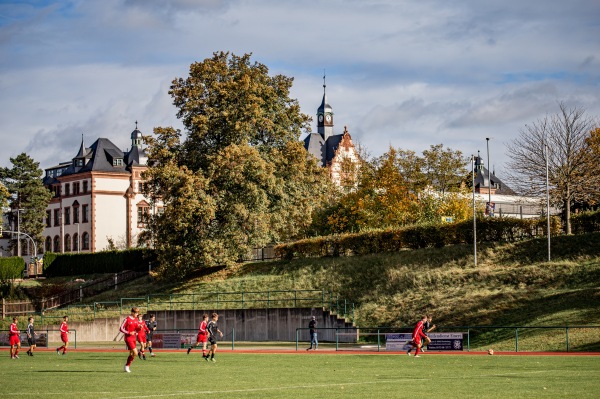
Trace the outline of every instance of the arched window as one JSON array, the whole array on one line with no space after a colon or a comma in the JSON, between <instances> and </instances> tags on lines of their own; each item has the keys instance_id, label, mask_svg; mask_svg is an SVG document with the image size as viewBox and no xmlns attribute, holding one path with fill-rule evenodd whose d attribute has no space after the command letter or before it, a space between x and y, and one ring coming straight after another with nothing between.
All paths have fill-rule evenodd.
<instances>
[{"instance_id":1,"label":"arched window","mask_svg":"<svg viewBox=\"0 0 600 399\"><path fill-rule=\"evenodd\" d=\"M53 252L58 253L60 252L60 240L58 235L54 237L54 239Z\"/></svg>"},{"instance_id":2,"label":"arched window","mask_svg":"<svg viewBox=\"0 0 600 399\"><path fill-rule=\"evenodd\" d=\"M77 233L76 232L73 236L73 251L77 252L79 249L79 238Z\"/></svg>"},{"instance_id":3,"label":"arched window","mask_svg":"<svg viewBox=\"0 0 600 399\"><path fill-rule=\"evenodd\" d=\"M52 250L52 238L49 236L47 236L45 242L45 248L46 252L51 252Z\"/></svg>"},{"instance_id":4,"label":"arched window","mask_svg":"<svg viewBox=\"0 0 600 399\"><path fill-rule=\"evenodd\" d=\"M66 252L70 252L71 250L71 238L69 234L66 234L64 238L64 251Z\"/></svg>"},{"instance_id":5,"label":"arched window","mask_svg":"<svg viewBox=\"0 0 600 399\"><path fill-rule=\"evenodd\" d=\"M85 231L82 235L82 249L85 250L89 250L89 234L86 232Z\"/></svg>"}]
</instances>

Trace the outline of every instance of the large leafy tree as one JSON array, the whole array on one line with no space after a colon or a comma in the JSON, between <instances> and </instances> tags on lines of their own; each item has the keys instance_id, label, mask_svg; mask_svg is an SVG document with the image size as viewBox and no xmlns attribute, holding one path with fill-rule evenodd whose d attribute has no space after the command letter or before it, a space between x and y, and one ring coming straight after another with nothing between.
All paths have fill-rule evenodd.
<instances>
[{"instance_id":1,"label":"large leafy tree","mask_svg":"<svg viewBox=\"0 0 600 399\"><path fill-rule=\"evenodd\" d=\"M354 189L341 196L327 207L320 211L321 217L314 221L313 226L316 234L340 233L367 229L395 227L418 223L441 223L442 216L453 217L456 221L468 218L471 204L462 184L466 162L459 151L444 150L442 145L435 145L424 151L422 158L414 152L391 147L385 154L361 165L358 182Z\"/></svg>"},{"instance_id":2,"label":"large leafy tree","mask_svg":"<svg viewBox=\"0 0 600 399\"><path fill-rule=\"evenodd\" d=\"M36 242L38 248L42 245L43 241L42 233L45 226L44 219L46 215L46 208L53 195L43 185L41 179L43 172L39 167L39 162L36 162L25 153L22 153L15 158L11 158L12 167L4 167L0 168L0 181L5 187L9 194L8 199L10 209L8 217L15 222L12 224L20 223L19 230L31 236ZM27 246L25 238L21 237L21 243ZM10 244L12 246L16 245L16 241Z\"/></svg>"},{"instance_id":3,"label":"large leafy tree","mask_svg":"<svg viewBox=\"0 0 600 399\"><path fill-rule=\"evenodd\" d=\"M288 96L294 79L280 75L270 76L265 65L251 61L251 55L238 56L220 51L204 61L191 64L189 77L174 79L170 92L186 131L186 139L174 128L155 128L155 137L149 138L149 157L152 163L145 175L148 181L147 194L165 203L165 213L152 219L146 238L157 248L162 267L158 272L164 276L182 276L201 267L230 264L245 256L254 247L303 235L311 220L313 211L322 201L329 188L326 171L307 155L299 139L302 129L309 129L310 118L300 112L299 104Z\"/></svg>"},{"instance_id":4,"label":"large leafy tree","mask_svg":"<svg viewBox=\"0 0 600 399\"><path fill-rule=\"evenodd\" d=\"M546 155L548 159L548 173L551 201L562 209L564 228L567 234L571 233L571 213L574 203L588 203L594 199L594 192L591 188L597 187L597 158L590 157L591 151L589 135L597 126L595 120L585 114L585 110L579 107L571 108L560 102L558 113L548 116L524 127L517 138L507 145L508 154L512 160L508 163L510 172L509 179L516 190L527 195L545 196L546 186Z\"/></svg>"}]
</instances>

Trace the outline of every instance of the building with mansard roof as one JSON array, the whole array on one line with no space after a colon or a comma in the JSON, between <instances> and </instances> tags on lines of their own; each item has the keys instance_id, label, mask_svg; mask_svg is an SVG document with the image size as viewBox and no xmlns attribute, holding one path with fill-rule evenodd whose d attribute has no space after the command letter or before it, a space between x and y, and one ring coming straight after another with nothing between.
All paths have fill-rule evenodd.
<instances>
[{"instance_id":1,"label":"building with mansard roof","mask_svg":"<svg viewBox=\"0 0 600 399\"><path fill-rule=\"evenodd\" d=\"M109 247L109 241L128 247L136 246L138 236L145 227L150 213L162 212L162 203L154 204L142 194L143 185L142 172L147 169L147 155L142 146L143 137L136 124L136 128L131 134L131 148L125 151L121 150L107 138L99 138L87 148L82 138L78 153L70 160L45 169L44 183L54 194L46 212L46 226L43 233L45 239L44 250L60 253L81 252L97 252Z\"/></svg>"},{"instance_id":2,"label":"building with mansard roof","mask_svg":"<svg viewBox=\"0 0 600 399\"><path fill-rule=\"evenodd\" d=\"M509 186L496 176L494 172L487 169L484 165L482 158L478 155L474 160L474 184L475 200L480 203L485 205L485 211L486 215L496 217L505 217L532 218L544 216L546 213L546 199L539 197L529 197L521 196L514 192ZM552 215L560 213L558 209L551 207L550 212Z\"/></svg>"},{"instance_id":3,"label":"building with mansard roof","mask_svg":"<svg viewBox=\"0 0 600 399\"><path fill-rule=\"evenodd\" d=\"M352 141L352 137L345 126L342 134L334 134L334 114L332 108L328 103L325 89L327 85L323 84L324 92L322 102L317 111L317 132L309 133L304 139L304 145L306 150L317 159L320 165L328 168L330 176L333 182L340 186L345 178L351 177L346 175L355 173L355 167L360 161L358 153Z\"/></svg>"}]
</instances>

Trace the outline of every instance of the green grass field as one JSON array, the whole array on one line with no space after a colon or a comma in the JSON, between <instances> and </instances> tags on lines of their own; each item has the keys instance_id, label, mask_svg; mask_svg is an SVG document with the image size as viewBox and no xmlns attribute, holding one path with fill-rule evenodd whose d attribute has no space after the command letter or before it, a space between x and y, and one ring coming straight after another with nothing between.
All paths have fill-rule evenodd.
<instances>
[{"instance_id":1,"label":"green grass field","mask_svg":"<svg viewBox=\"0 0 600 399\"><path fill-rule=\"evenodd\" d=\"M0 352L0 380L2 387L0 398L78 398L85 399L116 398L187 398L210 394L214 398L410 398L423 396L447 399L458 398L596 398L600 389L600 356L520 356L442 355L426 354L419 358L396 355L305 353L295 354L254 354L225 352L217 355L217 363L205 363L198 352L188 355L183 351L175 353L158 352L157 356L146 361L134 360L131 374L122 371L127 352L72 352L65 356L58 356L53 352L37 352L34 357L28 357L23 349L21 359L11 360L7 351Z\"/></svg>"}]
</instances>

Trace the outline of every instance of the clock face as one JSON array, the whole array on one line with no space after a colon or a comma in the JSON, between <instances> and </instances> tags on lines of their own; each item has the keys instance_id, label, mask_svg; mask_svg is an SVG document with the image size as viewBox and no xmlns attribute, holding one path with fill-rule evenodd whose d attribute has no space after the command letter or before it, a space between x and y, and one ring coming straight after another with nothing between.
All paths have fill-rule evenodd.
<instances>
[{"instance_id":1,"label":"clock face","mask_svg":"<svg viewBox=\"0 0 600 399\"><path fill-rule=\"evenodd\" d=\"M330 114L327 114L325 118L327 122L330 122L332 118Z\"/></svg>"},{"instance_id":2,"label":"clock face","mask_svg":"<svg viewBox=\"0 0 600 399\"><path fill-rule=\"evenodd\" d=\"M321 114L319 114L318 117L319 122L322 122L323 120L323 115Z\"/></svg>"}]
</instances>

